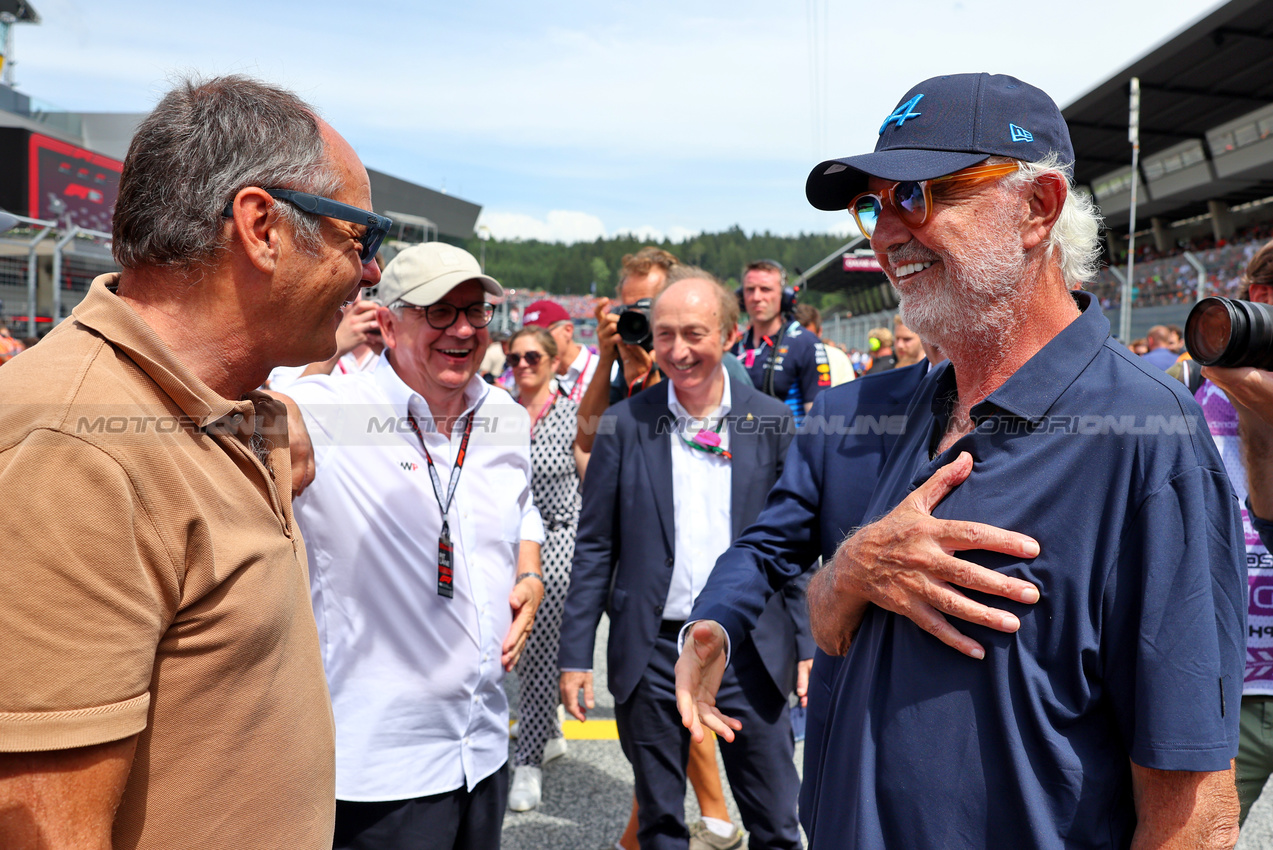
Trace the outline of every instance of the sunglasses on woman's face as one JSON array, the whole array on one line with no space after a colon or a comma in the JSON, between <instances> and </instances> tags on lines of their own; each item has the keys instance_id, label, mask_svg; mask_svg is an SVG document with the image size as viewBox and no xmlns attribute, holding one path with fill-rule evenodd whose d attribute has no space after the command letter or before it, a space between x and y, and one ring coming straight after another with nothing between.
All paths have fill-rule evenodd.
<instances>
[{"instance_id":1,"label":"sunglasses on woman's face","mask_svg":"<svg viewBox=\"0 0 1273 850\"><path fill-rule=\"evenodd\" d=\"M863 234L869 238L873 234L885 204L892 206L899 218L907 227L914 228L920 227L928 220L933 203L933 190L954 183L974 184L994 180L1014 172L1019 168L1016 162L988 165L978 165L947 175L927 180L897 182L876 192L865 192L855 197L848 206Z\"/></svg>"},{"instance_id":2,"label":"sunglasses on woman's face","mask_svg":"<svg viewBox=\"0 0 1273 850\"><path fill-rule=\"evenodd\" d=\"M519 367L524 356L527 365L532 368L537 368L543 359L544 355L542 353L534 351L529 351L524 354L514 353L507 354L507 360L511 367L515 369Z\"/></svg>"}]
</instances>

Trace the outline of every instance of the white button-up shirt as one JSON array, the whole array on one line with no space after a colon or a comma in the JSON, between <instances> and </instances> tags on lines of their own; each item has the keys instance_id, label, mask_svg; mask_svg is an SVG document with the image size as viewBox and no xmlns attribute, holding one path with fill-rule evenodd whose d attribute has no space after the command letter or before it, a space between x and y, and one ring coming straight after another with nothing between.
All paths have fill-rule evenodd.
<instances>
[{"instance_id":1,"label":"white button-up shirt","mask_svg":"<svg viewBox=\"0 0 1273 850\"><path fill-rule=\"evenodd\" d=\"M662 617L669 620L683 620L689 616L694 601L705 585L718 558L730 545L732 528L731 522L732 462L718 455L698 450L686 445L681 436L691 441L702 428L713 432L730 410L731 398L729 378L726 372L721 405L705 419L693 419L678 401L673 383L668 383L668 406L679 424L668 437L672 442L671 453L673 482L674 534L674 566ZM727 426L719 429L722 449L729 450L730 440Z\"/></svg>"},{"instance_id":2,"label":"white button-up shirt","mask_svg":"<svg viewBox=\"0 0 1273 850\"><path fill-rule=\"evenodd\" d=\"M449 439L431 428L432 418L425 400L402 382L387 360L371 373L305 377L288 390L301 408L315 448L317 479L295 502L295 513L309 550L312 599L336 723L336 797L350 802L406 799L472 787L504 765L508 750L508 706L502 686L501 646L511 624L509 597L514 582L520 539L543 542L543 527L530 495L529 416L509 395L475 377L466 390L467 413L475 417L470 440L448 521L454 552L454 599L438 596L438 546L442 516L412 418L419 422L441 481L443 500L464 429L455 426Z\"/></svg>"},{"instance_id":3,"label":"white button-up shirt","mask_svg":"<svg viewBox=\"0 0 1273 850\"><path fill-rule=\"evenodd\" d=\"M557 377L558 384L563 394L573 401L577 403L581 400L595 374L600 357L586 345L581 347L580 351L568 367L566 373Z\"/></svg>"}]
</instances>

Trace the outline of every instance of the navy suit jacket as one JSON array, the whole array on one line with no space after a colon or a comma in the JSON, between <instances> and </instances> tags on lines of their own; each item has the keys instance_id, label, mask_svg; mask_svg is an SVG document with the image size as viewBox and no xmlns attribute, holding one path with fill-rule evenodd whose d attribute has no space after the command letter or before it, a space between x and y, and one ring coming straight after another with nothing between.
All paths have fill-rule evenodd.
<instances>
[{"instance_id":1,"label":"navy suit jacket","mask_svg":"<svg viewBox=\"0 0 1273 850\"><path fill-rule=\"evenodd\" d=\"M592 669L596 629L603 609L609 616L608 674L609 688L617 701L625 703L645 671L655 645L673 569L675 540L671 446L673 417L667 402L666 381L610 408L601 421L584 481L583 505L562 622L559 661L562 669ZM731 408L726 417L732 459L730 505L733 540L758 516L769 490L779 476L795 428L787 405L731 379ZM776 688L786 695L794 687L796 658L811 658L813 649L802 585L762 605L750 627L733 639L735 651L757 651Z\"/></svg>"}]
</instances>

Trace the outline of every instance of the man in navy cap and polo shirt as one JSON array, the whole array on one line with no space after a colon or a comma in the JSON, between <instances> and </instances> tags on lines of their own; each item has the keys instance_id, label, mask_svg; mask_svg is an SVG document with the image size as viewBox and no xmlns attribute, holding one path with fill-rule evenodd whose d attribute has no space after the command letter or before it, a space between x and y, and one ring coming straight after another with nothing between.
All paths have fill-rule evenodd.
<instances>
[{"instance_id":1,"label":"man in navy cap and polo shirt","mask_svg":"<svg viewBox=\"0 0 1273 850\"><path fill-rule=\"evenodd\" d=\"M971 74L931 78L909 91L883 123L875 153L820 163L808 178L807 195L816 208L852 210L899 295L904 322L950 357L921 383L865 515L881 517L850 535L811 583L808 595L819 647L846 657L835 681L813 798L817 848L1228 847L1237 839L1237 803L1233 775L1243 672L1246 587L1239 507L1197 406L1182 387L1109 340L1108 322L1081 286L1097 269L1099 216L1070 183L1073 154L1065 121L1047 94L1012 77ZM749 571L714 571L690 617L692 624L680 665L699 658L695 716L729 739L735 730L710 704L711 684L724 666L720 628L736 642L763 596L789 573L778 558ZM968 622L960 633L944 618L947 613ZM729 594L713 593L716 581L732 581Z\"/></svg>"}]
</instances>

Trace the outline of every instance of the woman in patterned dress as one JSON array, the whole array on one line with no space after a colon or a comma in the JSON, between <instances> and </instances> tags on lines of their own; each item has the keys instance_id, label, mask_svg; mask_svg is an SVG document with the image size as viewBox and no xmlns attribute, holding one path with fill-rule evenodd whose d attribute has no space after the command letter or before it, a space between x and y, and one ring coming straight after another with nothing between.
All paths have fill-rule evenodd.
<instances>
[{"instance_id":1,"label":"woman in patterned dress","mask_svg":"<svg viewBox=\"0 0 1273 850\"><path fill-rule=\"evenodd\" d=\"M509 796L509 809L522 812L538 806L542 787L542 763L566 752L557 717L560 672L557 663L562 610L568 586L581 503L580 478L587 457L576 447L577 405L559 392L554 378L559 350L547 330L532 327L523 329L511 338L508 357L518 389L518 399L531 416L532 492L547 533L541 556L546 593L537 613L534 628L516 669L521 686L518 736L513 758L514 774Z\"/></svg>"}]
</instances>

